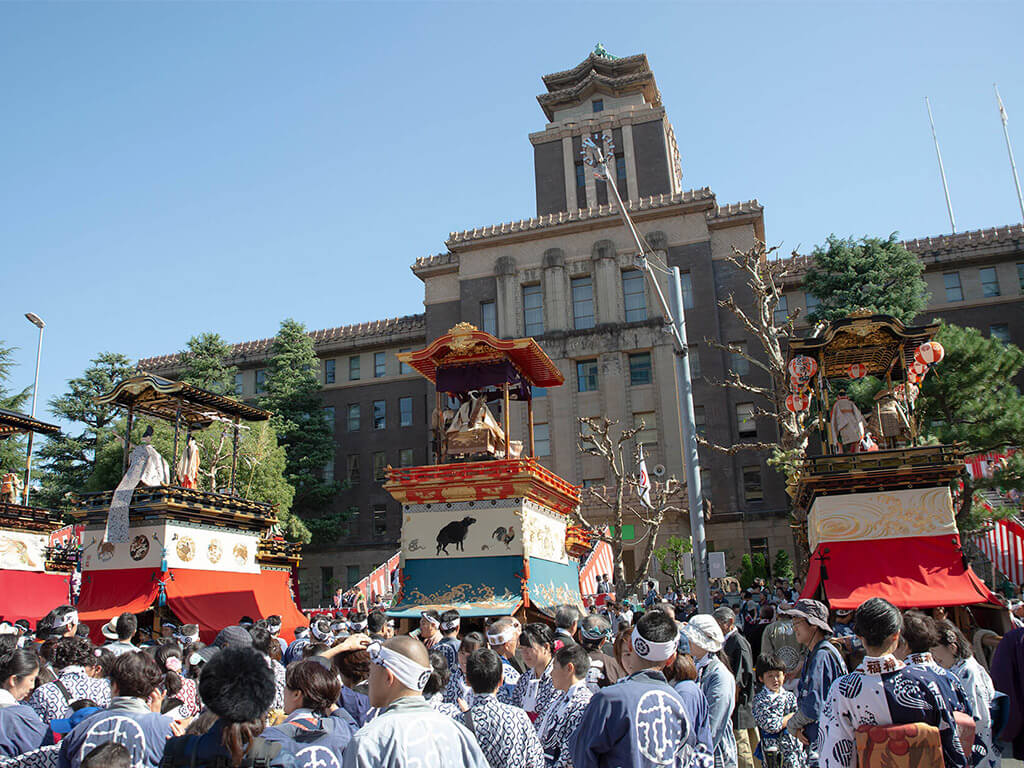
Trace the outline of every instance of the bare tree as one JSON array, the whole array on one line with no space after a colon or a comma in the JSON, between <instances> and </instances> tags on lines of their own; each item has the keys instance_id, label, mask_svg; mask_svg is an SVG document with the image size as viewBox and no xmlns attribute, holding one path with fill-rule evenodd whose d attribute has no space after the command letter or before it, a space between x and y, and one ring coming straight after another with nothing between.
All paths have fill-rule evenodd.
<instances>
[{"instance_id":1,"label":"bare tree","mask_svg":"<svg viewBox=\"0 0 1024 768\"><path fill-rule=\"evenodd\" d=\"M640 446L633 440L644 428L643 421L637 427L613 430L618 422L602 417L581 417L578 450L602 459L608 468L612 479L611 485L583 489L585 496L597 501L611 514L610 533L606 533L604 524L588 520L581 507L575 514L576 520L595 537L608 542L612 548L616 589L622 594L632 593L646 576L651 564L658 535L663 524L674 515L680 514L685 506L685 485L671 476L663 482L653 482L650 494L651 508L641 503L640 478L626 464L627 456L631 457L635 466L639 465ZM645 526L643 553L638 563L633 581L627 582L622 558L623 548L622 530L624 525L638 522Z\"/></svg>"}]
</instances>

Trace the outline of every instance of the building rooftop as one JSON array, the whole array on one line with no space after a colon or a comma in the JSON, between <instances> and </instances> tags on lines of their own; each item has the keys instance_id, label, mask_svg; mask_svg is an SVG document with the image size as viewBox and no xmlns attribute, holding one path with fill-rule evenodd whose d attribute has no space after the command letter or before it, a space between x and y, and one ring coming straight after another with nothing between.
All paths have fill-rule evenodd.
<instances>
[{"instance_id":1,"label":"building rooftop","mask_svg":"<svg viewBox=\"0 0 1024 768\"><path fill-rule=\"evenodd\" d=\"M578 103L596 91L615 96L641 91L646 102L655 106L661 106L661 99L654 77L645 55L639 54L622 58L616 58L594 52L578 65L572 69L543 76L542 80L549 91L536 97L548 119L552 120L556 109L563 106L570 106Z\"/></svg>"},{"instance_id":2,"label":"building rooftop","mask_svg":"<svg viewBox=\"0 0 1024 768\"><path fill-rule=\"evenodd\" d=\"M400 333L425 333L426 326L424 314L416 314L318 330L308 332L316 348L327 347L341 342L370 340ZM254 356L261 357L269 353L274 337L243 342L232 345L229 362L238 362ZM181 352L138 360L138 368L152 372L177 368L182 362Z\"/></svg>"}]
</instances>

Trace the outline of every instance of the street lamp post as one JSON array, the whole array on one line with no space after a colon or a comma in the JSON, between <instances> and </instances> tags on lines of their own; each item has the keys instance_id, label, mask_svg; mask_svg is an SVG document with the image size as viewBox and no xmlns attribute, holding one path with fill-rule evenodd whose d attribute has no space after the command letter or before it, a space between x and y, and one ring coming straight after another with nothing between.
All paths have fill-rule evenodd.
<instances>
[{"instance_id":1,"label":"street lamp post","mask_svg":"<svg viewBox=\"0 0 1024 768\"><path fill-rule=\"evenodd\" d=\"M704 524L703 503L692 391L680 273L677 267L671 271L671 306L666 298L648 259L649 246L640 235L621 198L616 182L608 168L605 150L588 137L583 140L582 154L585 163L593 169L595 177L604 181L612 194L624 223L638 250L637 262L651 285L667 325L675 341L676 377L682 431L683 469L687 480L689 515L693 547L694 571L699 612L711 613L712 609ZM612 137L606 132L602 136L602 143L610 152L613 147Z\"/></svg>"},{"instance_id":2,"label":"street lamp post","mask_svg":"<svg viewBox=\"0 0 1024 768\"><path fill-rule=\"evenodd\" d=\"M29 312L24 316L39 329L36 366L32 396L31 417L35 418L42 343L42 336L45 323L36 313ZM32 460L34 432L29 430L26 466L26 477L23 501L27 507L30 499Z\"/></svg>"}]
</instances>

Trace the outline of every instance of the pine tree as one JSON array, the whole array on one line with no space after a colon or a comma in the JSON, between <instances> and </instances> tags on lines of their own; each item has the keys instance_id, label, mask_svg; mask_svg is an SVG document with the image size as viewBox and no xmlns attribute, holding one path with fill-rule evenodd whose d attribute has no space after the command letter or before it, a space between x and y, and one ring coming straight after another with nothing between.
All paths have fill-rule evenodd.
<instances>
[{"instance_id":1,"label":"pine tree","mask_svg":"<svg viewBox=\"0 0 1024 768\"><path fill-rule=\"evenodd\" d=\"M755 572L752 557L748 554L744 554L741 559L739 578L740 585L742 589L748 589L753 585L755 577Z\"/></svg>"},{"instance_id":2,"label":"pine tree","mask_svg":"<svg viewBox=\"0 0 1024 768\"><path fill-rule=\"evenodd\" d=\"M3 346L3 342L0 342L0 408L21 412L30 397L30 389L26 389L20 392L11 392L7 385L11 376L11 371L16 364L13 359L15 348ZM24 474L27 447L23 438L9 438L0 442L0 474L12 471L20 474Z\"/></svg>"},{"instance_id":3,"label":"pine tree","mask_svg":"<svg viewBox=\"0 0 1024 768\"><path fill-rule=\"evenodd\" d=\"M812 322L826 322L842 318L859 308L893 316L908 324L926 307L928 295L922 278L923 264L901 244L894 232L887 239L864 237L859 239L828 236L825 246L818 246L812 251L813 263L803 279L804 290L816 297L820 303L807 317Z\"/></svg>"},{"instance_id":4,"label":"pine tree","mask_svg":"<svg viewBox=\"0 0 1024 768\"><path fill-rule=\"evenodd\" d=\"M787 551L783 549L779 549L776 555L773 566L773 574L775 578L792 579L794 575L794 570L792 560Z\"/></svg>"},{"instance_id":5,"label":"pine tree","mask_svg":"<svg viewBox=\"0 0 1024 768\"><path fill-rule=\"evenodd\" d=\"M284 320L271 348L267 366L267 383L262 405L273 413L272 424L287 457L285 477L295 490L294 512L303 517L315 517L326 511L340 488L340 483L324 479L324 468L336 458L332 424L326 419L318 379L319 363L312 342L303 324L291 319Z\"/></svg>"},{"instance_id":6,"label":"pine tree","mask_svg":"<svg viewBox=\"0 0 1024 768\"><path fill-rule=\"evenodd\" d=\"M182 381L218 394L229 396L234 395L234 378L237 368L226 363L232 347L217 333L207 332L190 338L187 349L181 353L183 364Z\"/></svg>"}]
</instances>

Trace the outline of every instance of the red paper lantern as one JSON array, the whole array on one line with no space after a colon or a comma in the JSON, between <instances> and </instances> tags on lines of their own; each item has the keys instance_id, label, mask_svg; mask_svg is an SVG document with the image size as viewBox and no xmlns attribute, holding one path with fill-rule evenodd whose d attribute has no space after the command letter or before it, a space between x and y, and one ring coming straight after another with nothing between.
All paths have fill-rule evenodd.
<instances>
[{"instance_id":1,"label":"red paper lantern","mask_svg":"<svg viewBox=\"0 0 1024 768\"><path fill-rule=\"evenodd\" d=\"M799 392L805 390L808 386L808 382L800 379L796 377L790 377L790 386L791 390L795 392Z\"/></svg>"},{"instance_id":2,"label":"red paper lantern","mask_svg":"<svg viewBox=\"0 0 1024 768\"><path fill-rule=\"evenodd\" d=\"M916 361L908 366L908 371L915 376L923 378L930 366Z\"/></svg>"},{"instance_id":3,"label":"red paper lantern","mask_svg":"<svg viewBox=\"0 0 1024 768\"><path fill-rule=\"evenodd\" d=\"M867 375L868 370L866 365L862 363L851 364L847 369L850 379L860 379Z\"/></svg>"},{"instance_id":4,"label":"red paper lantern","mask_svg":"<svg viewBox=\"0 0 1024 768\"><path fill-rule=\"evenodd\" d=\"M806 381L814 376L818 368L816 361L812 358L805 356L796 356L789 362L788 369L792 376Z\"/></svg>"},{"instance_id":5,"label":"red paper lantern","mask_svg":"<svg viewBox=\"0 0 1024 768\"><path fill-rule=\"evenodd\" d=\"M915 351L915 360L926 365L931 365L940 362L944 356L944 349L940 343L935 341L930 341L919 346Z\"/></svg>"},{"instance_id":6,"label":"red paper lantern","mask_svg":"<svg viewBox=\"0 0 1024 768\"><path fill-rule=\"evenodd\" d=\"M810 403L810 395L806 393L799 393L795 394L790 394L786 399L786 409L793 413L801 412L807 409Z\"/></svg>"}]
</instances>

